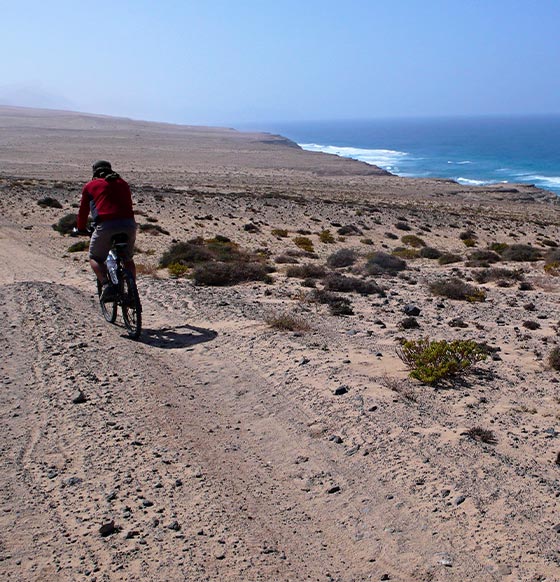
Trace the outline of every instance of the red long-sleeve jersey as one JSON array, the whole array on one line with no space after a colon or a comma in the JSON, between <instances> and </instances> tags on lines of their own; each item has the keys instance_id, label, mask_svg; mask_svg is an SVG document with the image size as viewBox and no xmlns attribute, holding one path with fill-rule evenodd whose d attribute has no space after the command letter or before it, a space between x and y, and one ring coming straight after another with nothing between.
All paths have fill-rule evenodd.
<instances>
[{"instance_id":1,"label":"red long-sleeve jersey","mask_svg":"<svg viewBox=\"0 0 560 582\"><path fill-rule=\"evenodd\" d=\"M114 180L108 181L102 178L96 178L87 183L83 188L77 222L78 229L82 230L86 230L88 216L90 211L95 222L100 222L116 219L129 219L134 217L131 192L128 183L120 178Z\"/></svg>"}]
</instances>

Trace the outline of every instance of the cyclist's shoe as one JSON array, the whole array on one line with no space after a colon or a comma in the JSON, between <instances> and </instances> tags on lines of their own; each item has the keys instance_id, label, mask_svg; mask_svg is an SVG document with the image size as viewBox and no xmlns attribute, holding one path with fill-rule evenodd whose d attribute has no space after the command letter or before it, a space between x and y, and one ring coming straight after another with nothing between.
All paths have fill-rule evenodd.
<instances>
[{"instance_id":1,"label":"cyclist's shoe","mask_svg":"<svg viewBox=\"0 0 560 582\"><path fill-rule=\"evenodd\" d=\"M105 303L108 302L114 302L117 298L117 286L111 283L104 283L100 297L101 301Z\"/></svg>"}]
</instances>

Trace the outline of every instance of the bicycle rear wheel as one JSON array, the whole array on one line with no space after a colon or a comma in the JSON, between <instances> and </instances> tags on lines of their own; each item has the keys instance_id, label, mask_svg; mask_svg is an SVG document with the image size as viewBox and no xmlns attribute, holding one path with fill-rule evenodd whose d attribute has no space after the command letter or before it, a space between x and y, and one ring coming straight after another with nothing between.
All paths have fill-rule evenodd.
<instances>
[{"instance_id":1,"label":"bicycle rear wheel","mask_svg":"<svg viewBox=\"0 0 560 582\"><path fill-rule=\"evenodd\" d=\"M97 285L98 295L100 299L100 305L102 313L104 317L107 322L114 323L116 319L118 311L118 303L116 298L114 301L108 302L101 301L101 297L102 287L101 283L97 280Z\"/></svg>"},{"instance_id":2,"label":"bicycle rear wheel","mask_svg":"<svg viewBox=\"0 0 560 582\"><path fill-rule=\"evenodd\" d=\"M142 310L140 300L136 284L131 274L125 271L122 281L122 292L121 301L123 320L129 336L136 339L141 335L142 320L141 312Z\"/></svg>"}]
</instances>

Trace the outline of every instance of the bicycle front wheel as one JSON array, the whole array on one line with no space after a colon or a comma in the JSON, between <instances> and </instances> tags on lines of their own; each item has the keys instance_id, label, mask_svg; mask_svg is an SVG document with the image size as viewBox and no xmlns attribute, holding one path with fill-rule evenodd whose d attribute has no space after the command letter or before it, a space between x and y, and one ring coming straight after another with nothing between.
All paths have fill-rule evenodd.
<instances>
[{"instance_id":1,"label":"bicycle front wheel","mask_svg":"<svg viewBox=\"0 0 560 582\"><path fill-rule=\"evenodd\" d=\"M136 284L133 277L130 273L124 273L122 283L122 310L123 320L129 336L136 339L140 336L142 323L141 311L142 311L140 300Z\"/></svg>"},{"instance_id":2,"label":"bicycle front wheel","mask_svg":"<svg viewBox=\"0 0 560 582\"><path fill-rule=\"evenodd\" d=\"M114 323L116 319L118 310L118 303L116 297L114 301L106 302L102 301L101 298L102 287L101 283L97 280L97 286L98 294L100 301L100 305L102 313L106 321L110 323Z\"/></svg>"}]
</instances>

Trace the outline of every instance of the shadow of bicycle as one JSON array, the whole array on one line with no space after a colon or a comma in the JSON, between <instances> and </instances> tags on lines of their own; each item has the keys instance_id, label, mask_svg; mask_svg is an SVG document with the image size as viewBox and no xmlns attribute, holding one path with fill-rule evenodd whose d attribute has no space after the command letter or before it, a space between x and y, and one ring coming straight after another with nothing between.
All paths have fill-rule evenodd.
<instances>
[{"instance_id":1,"label":"shadow of bicycle","mask_svg":"<svg viewBox=\"0 0 560 582\"><path fill-rule=\"evenodd\" d=\"M143 329L142 335L140 341L145 344L164 349L176 349L193 346L200 343L211 341L217 337L218 333L212 330L197 327L189 325L183 325L174 327L155 329Z\"/></svg>"}]
</instances>

